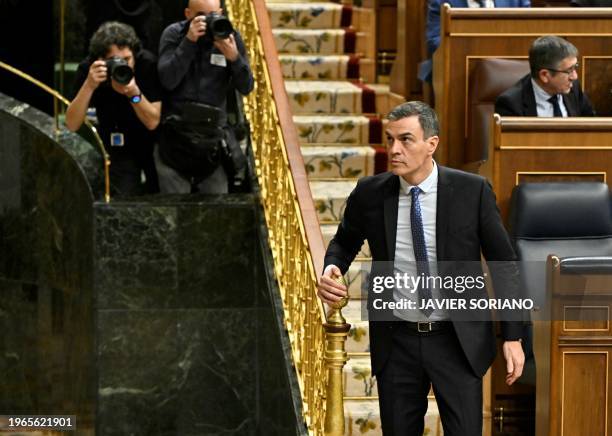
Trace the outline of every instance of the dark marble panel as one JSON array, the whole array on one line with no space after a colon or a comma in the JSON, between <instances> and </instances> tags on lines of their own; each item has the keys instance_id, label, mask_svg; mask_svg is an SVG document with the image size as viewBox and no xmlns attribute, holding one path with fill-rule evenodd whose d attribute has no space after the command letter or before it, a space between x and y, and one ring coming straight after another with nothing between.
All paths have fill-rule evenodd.
<instances>
[{"instance_id":1,"label":"dark marble panel","mask_svg":"<svg viewBox=\"0 0 612 436\"><path fill-rule=\"evenodd\" d=\"M255 433L257 364L256 355L256 315L253 309L222 309L220 310L196 310L183 312L179 321L179 335L183 350L190 350L190 359L183 362L182 366L189 369L181 388L178 413L178 435L249 435Z\"/></svg>"},{"instance_id":2,"label":"dark marble panel","mask_svg":"<svg viewBox=\"0 0 612 436\"><path fill-rule=\"evenodd\" d=\"M91 210L92 198L89 187L76 162L60 147L50 139L33 130L22 127L21 140L23 144L28 143L29 147L22 147L21 181L22 191L22 218L28 237L33 238L33 244L28 246L26 250L34 249L37 268L35 281L44 283L57 288L67 290L71 289L76 290L86 287L91 279L87 274L91 274L92 260L91 254L92 250L92 214Z\"/></svg>"},{"instance_id":3,"label":"dark marble panel","mask_svg":"<svg viewBox=\"0 0 612 436\"><path fill-rule=\"evenodd\" d=\"M255 433L255 319L251 310L152 310L148 311L100 311L99 316L99 376L98 435L136 435L246 435Z\"/></svg>"},{"instance_id":4,"label":"dark marble panel","mask_svg":"<svg viewBox=\"0 0 612 436\"><path fill-rule=\"evenodd\" d=\"M176 207L155 206L153 202L133 205L113 202L109 204L96 204L95 215L95 236L96 244L95 255L96 269L97 309L135 309L176 308L179 304L177 297L177 216Z\"/></svg>"},{"instance_id":5,"label":"dark marble panel","mask_svg":"<svg viewBox=\"0 0 612 436\"><path fill-rule=\"evenodd\" d=\"M0 410L4 413L16 413L36 410L37 392L38 381L31 379L36 376L35 367L37 354L36 343L37 309L37 289L31 289L23 288L20 282L0 280L0 330L2 334L0 338L0 374L4 375L0 379Z\"/></svg>"},{"instance_id":6,"label":"dark marble panel","mask_svg":"<svg viewBox=\"0 0 612 436\"><path fill-rule=\"evenodd\" d=\"M16 414L73 414L84 423L92 421L95 407L95 381L93 365L93 323L91 313L82 310L80 296L45 286L0 280L0 329L3 333L0 339L0 392L0 412Z\"/></svg>"},{"instance_id":7,"label":"dark marble panel","mask_svg":"<svg viewBox=\"0 0 612 436\"><path fill-rule=\"evenodd\" d=\"M253 207L211 207L200 209L183 207L179 208L179 224L178 243L180 254L178 267L179 291L179 298L184 307L200 308L221 307L252 307L255 301L254 286L255 271L254 264L256 231Z\"/></svg>"},{"instance_id":8,"label":"dark marble panel","mask_svg":"<svg viewBox=\"0 0 612 436\"><path fill-rule=\"evenodd\" d=\"M93 422L95 392L92 272L92 219L91 206L99 185L92 190L89 184L101 180L101 161L93 148L75 135L66 133L56 135L51 117L13 99L0 94L0 296L0 329L3 333L0 354L2 381L11 384L7 389L0 388L4 412L77 414L80 422Z\"/></svg>"},{"instance_id":9,"label":"dark marble panel","mask_svg":"<svg viewBox=\"0 0 612 436\"><path fill-rule=\"evenodd\" d=\"M104 186L102 154L97 145L93 145L86 141L78 135L69 131L62 125L60 131L56 131L53 119L43 112L37 109L4 94L0 93L0 125L11 125L16 124L20 126L20 133L24 129L33 131L38 135L45 136L58 145L63 150L77 163L79 171L88 182L93 193L93 197L97 199L103 198ZM32 144L25 142L19 137L19 146L28 147ZM5 147L5 143L0 143L0 150ZM0 160L0 167L4 166L4 162Z\"/></svg>"},{"instance_id":10,"label":"dark marble panel","mask_svg":"<svg viewBox=\"0 0 612 436\"><path fill-rule=\"evenodd\" d=\"M177 412L176 382L181 379L183 370L179 364L185 357L178 347L176 313L171 311L100 311L98 315L98 400L97 435L176 435L176 422L174 418Z\"/></svg>"},{"instance_id":11,"label":"dark marble panel","mask_svg":"<svg viewBox=\"0 0 612 436\"><path fill-rule=\"evenodd\" d=\"M296 417L293 402L292 394L296 394L300 400L299 390L292 393L289 382L278 329L271 308L258 309L258 370L258 424L259 434L284 436L296 435Z\"/></svg>"}]
</instances>

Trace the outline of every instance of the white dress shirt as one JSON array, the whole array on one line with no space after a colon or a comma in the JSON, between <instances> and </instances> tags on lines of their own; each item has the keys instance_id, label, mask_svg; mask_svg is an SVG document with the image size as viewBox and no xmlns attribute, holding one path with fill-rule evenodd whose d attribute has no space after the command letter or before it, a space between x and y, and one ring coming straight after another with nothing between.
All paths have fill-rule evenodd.
<instances>
[{"instance_id":1,"label":"white dress shirt","mask_svg":"<svg viewBox=\"0 0 612 436\"><path fill-rule=\"evenodd\" d=\"M394 274L402 274L406 273L411 276L417 275L413 245L410 215L412 203L410 192L413 186L400 177L400 183L394 268ZM438 168L434 161L433 170L425 180L417 186L422 190L419 195L424 235L431 275L437 275L437 270L435 263L437 259L436 232L436 223L438 176ZM418 310L409 310L404 312L396 310L393 314L408 321L436 321L449 319L448 314L444 311L436 309L428 318ZM418 291L414 292L404 289L398 289L394 296L395 300L404 299L414 301L418 308ZM439 292L435 289L431 289L433 297L439 296Z\"/></svg>"},{"instance_id":2,"label":"white dress shirt","mask_svg":"<svg viewBox=\"0 0 612 436\"><path fill-rule=\"evenodd\" d=\"M532 78L531 80L534 92L535 99L537 112L538 117L554 117L554 108L552 103L548 101L552 96L539 86L537 82ZM568 117L568 113L563 101L562 95L557 93L557 97L561 111L563 117Z\"/></svg>"},{"instance_id":3,"label":"white dress shirt","mask_svg":"<svg viewBox=\"0 0 612 436\"><path fill-rule=\"evenodd\" d=\"M471 8L479 8L481 7L478 1L476 0L467 0L468 7ZM494 0L485 0L484 5L485 8L495 8L495 5Z\"/></svg>"}]
</instances>

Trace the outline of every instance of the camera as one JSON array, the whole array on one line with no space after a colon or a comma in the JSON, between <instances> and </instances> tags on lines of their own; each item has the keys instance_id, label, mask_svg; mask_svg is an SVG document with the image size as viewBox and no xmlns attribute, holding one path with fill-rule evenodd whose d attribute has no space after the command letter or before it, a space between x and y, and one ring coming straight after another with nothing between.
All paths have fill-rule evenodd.
<instances>
[{"instance_id":1,"label":"camera","mask_svg":"<svg viewBox=\"0 0 612 436\"><path fill-rule=\"evenodd\" d=\"M125 60L119 57L113 57L106 60L106 64L108 75L118 83L122 85L127 85L132 79L134 75L132 68L128 64Z\"/></svg>"},{"instance_id":2,"label":"camera","mask_svg":"<svg viewBox=\"0 0 612 436\"><path fill-rule=\"evenodd\" d=\"M216 12L210 12L206 17L206 35L211 39L226 39L235 31L229 19L225 16Z\"/></svg>"}]
</instances>

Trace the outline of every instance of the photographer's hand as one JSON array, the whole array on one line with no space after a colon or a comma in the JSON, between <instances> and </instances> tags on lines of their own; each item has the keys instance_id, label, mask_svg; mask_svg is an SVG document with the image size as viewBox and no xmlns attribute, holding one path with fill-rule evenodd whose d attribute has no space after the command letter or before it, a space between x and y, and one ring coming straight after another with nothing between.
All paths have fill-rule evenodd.
<instances>
[{"instance_id":1,"label":"photographer's hand","mask_svg":"<svg viewBox=\"0 0 612 436\"><path fill-rule=\"evenodd\" d=\"M120 84L113 79L111 81L112 88L117 92L128 97L132 97L132 96L141 94L139 87L136 83L135 78L131 78L133 79L126 85Z\"/></svg>"},{"instance_id":2,"label":"photographer's hand","mask_svg":"<svg viewBox=\"0 0 612 436\"><path fill-rule=\"evenodd\" d=\"M86 81L87 86L94 90L103 82L107 79L107 73L106 62L103 60L96 60L91 64Z\"/></svg>"},{"instance_id":3,"label":"photographer's hand","mask_svg":"<svg viewBox=\"0 0 612 436\"><path fill-rule=\"evenodd\" d=\"M186 36L190 41L195 42L206 33L206 19L204 15L199 15L192 19Z\"/></svg>"},{"instance_id":4,"label":"photographer's hand","mask_svg":"<svg viewBox=\"0 0 612 436\"><path fill-rule=\"evenodd\" d=\"M107 78L107 73L106 62L103 60L95 60L90 66L87 75L74 99L72 100L67 108L65 122L68 129L72 131L77 131L81 126L86 118L86 114L93 94L100 84L104 82Z\"/></svg>"},{"instance_id":5,"label":"photographer's hand","mask_svg":"<svg viewBox=\"0 0 612 436\"><path fill-rule=\"evenodd\" d=\"M239 52L235 40L233 33L228 38L224 39L218 39L214 41L214 44L221 52L229 61L233 62L237 60L239 56Z\"/></svg>"}]
</instances>

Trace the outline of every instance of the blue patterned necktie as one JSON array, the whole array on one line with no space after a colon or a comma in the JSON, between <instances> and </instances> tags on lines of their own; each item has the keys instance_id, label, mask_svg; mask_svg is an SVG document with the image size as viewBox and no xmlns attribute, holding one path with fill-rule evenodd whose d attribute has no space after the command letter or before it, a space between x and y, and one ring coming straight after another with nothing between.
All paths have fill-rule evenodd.
<instances>
[{"instance_id":1,"label":"blue patterned necktie","mask_svg":"<svg viewBox=\"0 0 612 436\"><path fill-rule=\"evenodd\" d=\"M410 192L412 200L410 217L411 219L411 227L413 248L417 267L417 275L423 280L430 275L427 252L425 241L421 211L419 199L419 195L421 191L419 187L413 187ZM420 286L418 291L420 299L419 306L421 308L421 302L431 300L432 294L428 286ZM430 308L420 310L428 318L434 310Z\"/></svg>"},{"instance_id":2,"label":"blue patterned necktie","mask_svg":"<svg viewBox=\"0 0 612 436\"><path fill-rule=\"evenodd\" d=\"M554 117L563 117L559 103L557 95L554 95L554 96L548 99L548 100L553 106L553 113Z\"/></svg>"}]
</instances>

